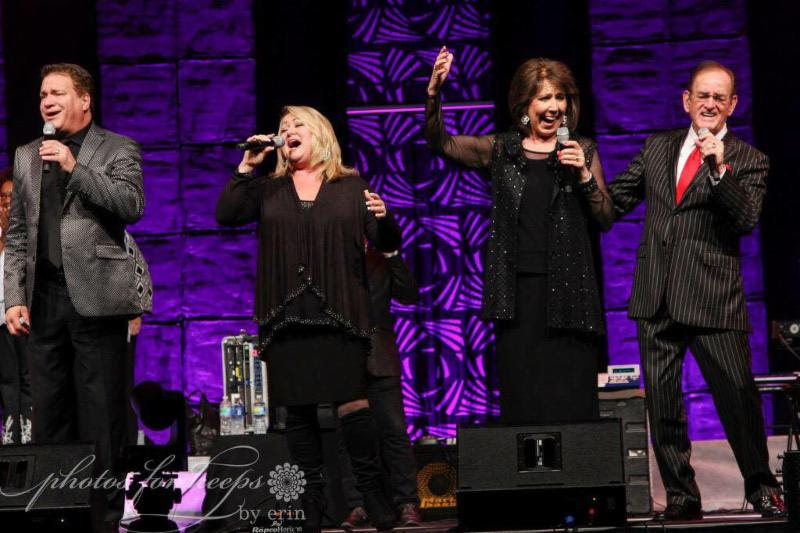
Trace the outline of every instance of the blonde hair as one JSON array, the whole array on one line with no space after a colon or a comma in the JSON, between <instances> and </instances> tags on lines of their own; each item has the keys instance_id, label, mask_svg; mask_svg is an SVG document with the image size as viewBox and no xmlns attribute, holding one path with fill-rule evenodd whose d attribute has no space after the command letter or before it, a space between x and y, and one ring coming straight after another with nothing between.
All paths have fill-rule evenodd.
<instances>
[{"instance_id":1,"label":"blonde hair","mask_svg":"<svg viewBox=\"0 0 800 533\"><path fill-rule=\"evenodd\" d=\"M281 122L286 115L291 115L299 120L308 127L312 135L310 166L314 168L319 166L323 177L327 181L334 181L345 176L356 175L357 171L353 168L343 165L341 150L330 121L314 108L306 106L285 106L282 110L280 118ZM290 173L290 163L278 149L276 166L273 177L281 177Z\"/></svg>"}]
</instances>

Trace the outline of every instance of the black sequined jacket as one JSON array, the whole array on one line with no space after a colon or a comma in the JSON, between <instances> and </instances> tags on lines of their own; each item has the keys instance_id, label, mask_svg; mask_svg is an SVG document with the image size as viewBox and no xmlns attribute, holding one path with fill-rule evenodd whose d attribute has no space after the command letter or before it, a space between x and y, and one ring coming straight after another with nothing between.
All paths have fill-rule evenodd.
<instances>
[{"instance_id":1,"label":"black sequined jacket","mask_svg":"<svg viewBox=\"0 0 800 533\"><path fill-rule=\"evenodd\" d=\"M323 183L307 218L290 176L251 178L236 174L225 187L217 202L216 219L221 225L236 226L258 221L258 249L255 304L255 318L259 324L262 349L269 345L278 331L293 324L336 327L358 337L369 339L374 329L371 313L364 244L367 239L377 250L389 252L399 248L401 235L399 228L390 214L380 220L367 210L363 191L369 187L359 176L349 176ZM294 312L300 298L311 294L319 303L319 312L306 316Z\"/></svg>"},{"instance_id":2,"label":"black sequined jacket","mask_svg":"<svg viewBox=\"0 0 800 533\"><path fill-rule=\"evenodd\" d=\"M445 130L441 113L441 102L439 96L428 99L426 107L426 135L430 149L467 166L490 169L492 202L491 213L491 229L486 251L482 315L486 320L505 320L514 318L516 289L518 216L526 177L526 158L522 149L523 134L516 127L499 134L480 136L449 135ZM591 222L606 230L612 222L612 204L608 193L589 181L589 187L579 183L578 174L554 163L556 183L550 205L550 233L548 237L548 290L547 313L549 327L601 334L604 330L603 312L592 256L589 229ZM578 137L588 165L594 173L599 165L591 166L597 145L589 139Z\"/></svg>"}]
</instances>

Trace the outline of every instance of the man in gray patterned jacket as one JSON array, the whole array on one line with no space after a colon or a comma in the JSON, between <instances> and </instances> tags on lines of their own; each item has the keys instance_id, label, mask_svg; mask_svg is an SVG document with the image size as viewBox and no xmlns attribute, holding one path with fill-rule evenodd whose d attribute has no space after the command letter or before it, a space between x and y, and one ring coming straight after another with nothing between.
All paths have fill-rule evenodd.
<instances>
[{"instance_id":1,"label":"man in gray patterned jacket","mask_svg":"<svg viewBox=\"0 0 800 533\"><path fill-rule=\"evenodd\" d=\"M134 273L134 259L126 252L125 227L141 219L144 207L140 149L134 141L101 128L92 122L93 78L84 68L73 64L53 64L41 69L40 112L45 123L52 123L56 131L54 138L38 139L16 149L13 177L14 188L7 239L4 273L6 320L11 334L29 335L30 367L34 413L34 442L95 441L97 445L99 471L112 467L125 438L124 370L128 318L141 312Z\"/></svg>"}]
</instances>

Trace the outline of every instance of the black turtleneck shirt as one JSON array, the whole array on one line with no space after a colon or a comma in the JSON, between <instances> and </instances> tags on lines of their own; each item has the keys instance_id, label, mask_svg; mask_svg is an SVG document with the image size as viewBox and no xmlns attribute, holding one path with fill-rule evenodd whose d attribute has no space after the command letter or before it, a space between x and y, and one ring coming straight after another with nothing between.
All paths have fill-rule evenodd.
<instances>
[{"instance_id":1,"label":"black turtleneck shirt","mask_svg":"<svg viewBox=\"0 0 800 533\"><path fill-rule=\"evenodd\" d=\"M55 162L51 162L49 171L42 170L41 203L37 249L38 263L47 268L58 270L62 268L62 260L60 234L60 226L67 185L70 175L62 170L59 164ZM79 152L92 123L72 135L65 138L61 142L69 148L74 158L77 159Z\"/></svg>"}]
</instances>

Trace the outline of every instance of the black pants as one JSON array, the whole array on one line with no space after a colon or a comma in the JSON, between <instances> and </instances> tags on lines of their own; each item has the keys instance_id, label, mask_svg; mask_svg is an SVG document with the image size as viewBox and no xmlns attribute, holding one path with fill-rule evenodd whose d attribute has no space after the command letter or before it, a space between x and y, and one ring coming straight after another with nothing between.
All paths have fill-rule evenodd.
<instances>
[{"instance_id":1,"label":"black pants","mask_svg":"<svg viewBox=\"0 0 800 533\"><path fill-rule=\"evenodd\" d=\"M495 322L497 365L500 389L501 422L509 424L531 424L564 421L583 421L599 417L599 404L597 390L597 347L592 338L578 333L556 330L547 327L547 274L519 274L517 278L515 319Z\"/></svg>"},{"instance_id":2,"label":"black pants","mask_svg":"<svg viewBox=\"0 0 800 533\"><path fill-rule=\"evenodd\" d=\"M81 317L75 310L64 285L37 282L33 302L30 334L28 344L34 414L33 427L34 443L62 443L85 441L96 443L98 454L95 474L111 468L124 443L126 426L124 373L124 360L126 351L127 319L117 317Z\"/></svg>"},{"instance_id":3,"label":"black pants","mask_svg":"<svg viewBox=\"0 0 800 533\"><path fill-rule=\"evenodd\" d=\"M679 324L667 316L638 321L638 336L645 377L646 399L654 451L667 495L667 502L682 505L689 501L700 502L700 494L690 462L691 449L681 386L683 362L687 347L691 349L697 363L711 391L719 416L745 482L745 495L751 501L778 490L778 484L769 467L767 445L760 399L751 371L751 356L747 332L699 328Z\"/></svg>"},{"instance_id":4,"label":"black pants","mask_svg":"<svg viewBox=\"0 0 800 533\"><path fill-rule=\"evenodd\" d=\"M417 470L410 440L408 436L402 397L400 376L375 377L369 376L367 384L367 395L375 424L383 470L388 474L393 505L398 506L407 503L419 503L416 484ZM350 509L364 505L363 498L356 488L349 457L343 441L340 436L339 451L340 466L342 473L342 486L346 500Z\"/></svg>"},{"instance_id":5,"label":"black pants","mask_svg":"<svg viewBox=\"0 0 800 533\"><path fill-rule=\"evenodd\" d=\"M3 427L2 444L27 444L31 439L32 403L25 336L11 336L5 324L0 327L0 402L3 414L2 423Z\"/></svg>"}]
</instances>

